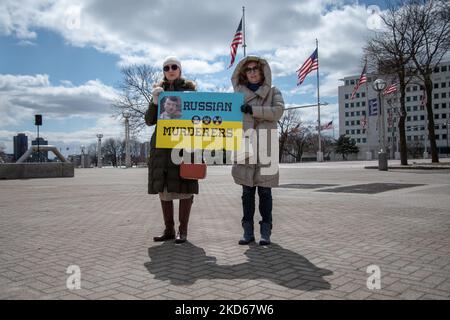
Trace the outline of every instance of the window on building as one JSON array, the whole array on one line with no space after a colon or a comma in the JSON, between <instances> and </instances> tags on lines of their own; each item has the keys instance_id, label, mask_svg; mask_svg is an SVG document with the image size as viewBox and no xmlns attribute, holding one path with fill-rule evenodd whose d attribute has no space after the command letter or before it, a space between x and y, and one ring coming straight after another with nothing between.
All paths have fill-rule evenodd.
<instances>
[{"instance_id":1,"label":"window on building","mask_svg":"<svg viewBox=\"0 0 450 320\"><path fill-rule=\"evenodd\" d=\"M406 97L406 101L409 102L411 101L411 97L407 96L409 97Z\"/></svg>"},{"instance_id":2,"label":"window on building","mask_svg":"<svg viewBox=\"0 0 450 320\"><path fill-rule=\"evenodd\" d=\"M366 111L364 110L360 112L363 114L361 115L365 116L366 115Z\"/></svg>"},{"instance_id":3,"label":"window on building","mask_svg":"<svg viewBox=\"0 0 450 320\"><path fill-rule=\"evenodd\" d=\"M411 121L411 116L407 116L407 120L408 122Z\"/></svg>"},{"instance_id":4,"label":"window on building","mask_svg":"<svg viewBox=\"0 0 450 320\"><path fill-rule=\"evenodd\" d=\"M447 134L442 134L442 140L447 140Z\"/></svg>"},{"instance_id":5,"label":"window on building","mask_svg":"<svg viewBox=\"0 0 450 320\"><path fill-rule=\"evenodd\" d=\"M435 93L437 94L434 94L434 99L439 99L439 94Z\"/></svg>"},{"instance_id":6,"label":"window on building","mask_svg":"<svg viewBox=\"0 0 450 320\"><path fill-rule=\"evenodd\" d=\"M407 136L407 141L411 141L411 136Z\"/></svg>"},{"instance_id":7,"label":"window on building","mask_svg":"<svg viewBox=\"0 0 450 320\"><path fill-rule=\"evenodd\" d=\"M347 103L345 103L345 108L348 108L349 106L349 104Z\"/></svg>"},{"instance_id":8,"label":"window on building","mask_svg":"<svg viewBox=\"0 0 450 320\"><path fill-rule=\"evenodd\" d=\"M446 103L442 103L442 106L441 104L442 109L446 109Z\"/></svg>"},{"instance_id":9,"label":"window on building","mask_svg":"<svg viewBox=\"0 0 450 320\"><path fill-rule=\"evenodd\" d=\"M413 86L413 91L417 91L418 89L418 87L417 86Z\"/></svg>"},{"instance_id":10,"label":"window on building","mask_svg":"<svg viewBox=\"0 0 450 320\"><path fill-rule=\"evenodd\" d=\"M362 101L361 103L361 107L362 105L363 107L366 105L365 101Z\"/></svg>"},{"instance_id":11,"label":"window on building","mask_svg":"<svg viewBox=\"0 0 450 320\"><path fill-rule=\"evenodd\" d=\"M439 114L434 114L434 119L439 119Z\"/></svg>"},{"instance_id":12,"label":"window on building","mask_svg":"<svg viewBox=\"0 0 450 320\"><path fill-rule=\"evenodd\" d=\"M353 128L351 131L352 136L353 135L355 134L355 130Z\"/></svg>"},{"instance_id":13,"label":"window on building","mask_svg":"<svg viewBox=\"0 0 450 320\"><path fill-rule=\"evenodd\" d=\"M442 66L441 69L442 72L446 72L447 70L447 66Z\"/></svg>"},{"instance_id":14,"label":"window on building","mask_svg":"<svg viewBox=\"0 0 450 320\"><path fill-rule=\"evenodd\" d=\"M425 120L425 116L423 115L421 115L420 118L421 121Z\"/></svg>"},{"instance_id":15,"label":"window on building","mask_svg":"<svg viewBox=\"0 0 450 320\"><path fill-rule=\"evenodd\" d=\"M351 121L351 125L354 126L355 125L355 121Z\"/></svg>"},{"instance_id":16,"label":"window on building","mask_svg":"<svg viewBox=\"0 0 450 320\"><path fill-rule=\"evenodd\" d=\"M406 109L407 112L410 112L411 111L411 107L409 106L407 106Z\"/></svg>"},{"instance_id":17,"label":"window on building","mask_svg":"<svg viewBox=\"0 0 450 320\"><path fill-rule=\"evenodd\" d=\"M445 88L446 87L446 83L444 82L441 83L441 88Z\"/></svg>"},{"instance_id":18,"label":"window on building","mask_svg":"<svg viewBox=\"0 0 450 320\"><path fill-rule=\"evenodd\" d=\"M349 84L349 80L345 80L345 85L348 86Z\"/></svg>"},{"instance_id":19,"label":"window on building","mask_svg":"<svg viewBox=\"0 0 450 320\"><path fill-rule=\"evenodd\" d=\"M345 99L348 99L349 98L349 94L345 94Z\"/></svg>"},{"instance_id":20,"label":"window on building","mask_svg":"<svg viewBox=\"0 0 450 320\"><path fill-rule=\"evenodd\" d=\"M360 96L360 94L358 93L356 93L356 98L359 98Z\"/></svg>"},{"instance_id":21,"label":"window on building","mask_svg":"<svg viewBox=\"0 0 450 320\"><path fill-rule=\"evenodd\" d=\"M411 87L408 86L406 89L406 92L410 92L411 91Z\"/></svg>"},{"instance_id":22,"label":"window on building","mask_svg":"<svg viewBox=\"0 0 450 320\"><path fill-rule=\"evenodd\" d=\"M356 114L356 116L360 116L360 111L357 111Z\"/></svg>"},{"instance_id":23,"label":"window on building","mask_svg":"<svg viewBox=\"0 0 450 320\"><path fill-rule=\"evenodd\" d=\"M438 89L439 87L439 83L434 83L433 87L434 89Z\"/></svg>"},{"instance_id":24,"label":"window on building","mask_svg":"<svg viewBox=\"0 0 450 320\"><path fill-rule=\"evenodd\" d=\"M360 143L361 141L361 139L359 138L357 138L357 143Z\"/></svg>"},{"instance_id":25,"label":"window on building","mask_svg":"<svg viewBox=\"0 0 450 320\"><path fill-rule=\"evenodd\" d=\"M413 106L413 111L418 111L418 106Z\"/></svg>"},{"instance_id":26,"label":"window on building","mask_svg":"<svg viewBox=\"0 0 450 320\"><path fill-rule=\"evenodd\" d=\"M350 106L352 109L354 107L354 103L351 103Z\"/></svg>"},{"instance_id":27,"label":"window on building","mask_svg":"<svg viewBox=\"0 0 450 320\"><path fill-rule=\"evenodd\" d=\"M356 107L360 107L360 102L357 102L356 105Z\"/></svg>"},{"instance_id":28,"label":"window on building","mask_svg":"<svg viewBox=\"0 0 450 320\"><path fill-rule=\"evenodd\" d=\"M413 116L413 121L418 121L418 116Z\"/></svg>"},{"instance_id":29,"label":"window on building","mask_svg":"<svg viewBox=\"0 0 450 320\"><path fill-rule=\"evenodd\" d=\"M348 126L349 126L349 121L345 121L345 125Z\"/></svg>"},{"instance_id":30,"label":"window on building","mask_svg":"<svg viewBox=\"0 0 450 320\"><path fill-rule=\"evenodd\" d=\"M366 143L367 139L366 138L362 138L362 143Z\"/></svg>"},{"instance_id":31,"label":"window on building","mask_svg":"<svg viewBox=\"0 0 450 320\"><path fill-rule=\"evenodd\" d=\"M448 118L447 117L447 115L448 114L445 113L441 114L441 118L444 119Z\"/></svg>"},{"instance_id":32,"label":"window on building","mask_svg":"<svg viewBox=\"0 0 450 320\"><path fill-rule=\"evenodd\" d=\"M419 136L415 135L414 134L413 139L414 141L418 141L419 140Z\"/></svg>"},{"instance_id":33,"label":"window on building","mask_svg":"<svg viewBox=\"0 0 450 320\"><path fill-rule=\"evenodd\" d=\"M434 109L439 109L439 104L435 103L437 104L434 104Z\"/></svg>"},{"instance_id":34,"label":"window on building","mask_svg":"<svg viewBox=\"0 0 450 320\"><path fill-rule=\"evenodd\" d=\"M357 120L356 123L356 125L360 125L360 120Z\"/></svg>"},{"instance_id":35,"label":"window on building","mask_svg":"<svg viewBox=\"0 0 450 320\"><path fill-rule=\"evenodd\" d=\"M362 92L361 94L361 98L362 96L364 99L365 95L365 92Z\"/></svg>"},{"instance_id":36,"label":"window on building","mask_svg":"<svg viewBox=\"0 0 450 320\"><path fill-rule=\"evenodd\" d=\"M355 80L350 80L350 84L353 85L355 85Z\"/></svg>"},{"instance_id":37,"label":"window on building","mask_svg":"<svg viewBox=\"0 0 450 320\"><path fill-rule=\"evenodd\" d=\"M440 69L439 71L439 67L435 67L434 70L435 73L439 73Z\"/></svg>"},{"instance_id":38,"label":"window on building","mask_svg":"<svg viewBox=\"0 0 450 320\"><path fill-rule=\"evenodd\" d=\"M349 112L345 112L345 117L349 117Z\"/></svg>"},{"instance_id":39,"label":"window on building","mask_svg":"<svg viewBox=\"0 0 450 320\"><path fill-rule=\"evenodd\" d=\"M442 92L444 93L441 93L441 98L446 98L446 92Z\"/></svg>"},{"instance_id":40,"label":"window on building","mask_svg":"<svg viewBox=\"0 0 450 320\"><path fill-rule=\"evenodd\" d=\"M418 97L417 96L413 96L413 101L418 101Z\"/></svg>"},{"instance_id":41,"label":"window on building","mask_svg":"<svg viewBox=\"0 0 450 320\"><path fill-rule=\"evenodd\" d=\"M421 112L422 111L424 111L424 106L422 104L420 107Z\"/></svg>"},{"instance_id":42,"label":"window on building","mask_svg":"<svg viewBox=\"0 0 450 320\"><path fill-rule=\"evenodd\" d=\"M357 134L361 134L361 130L359 129L357 129L356 132Z\"/></svg>"},{"instance_id":43,"label":"window on building","mask_svg":"<svg viewBox=\"0 0 450 320\"><path fill-rule=\"evenodd\" d=\"M355 113L356 112L351 112L351 116L353 117Z\"/></svg>"}]
</instances>

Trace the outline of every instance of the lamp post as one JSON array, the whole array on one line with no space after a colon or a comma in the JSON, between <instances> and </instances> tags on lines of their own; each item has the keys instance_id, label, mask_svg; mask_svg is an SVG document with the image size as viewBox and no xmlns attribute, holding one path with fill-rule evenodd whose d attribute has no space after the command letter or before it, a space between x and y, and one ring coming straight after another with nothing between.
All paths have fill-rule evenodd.
<instances>
[{"instance_id":1,"label":"lamp post","mask_svg":"<svg viewBox=\"0 0 450 320\"><path fill-rule=\"evenodd\" d=\"M129 112L125 111L123 112L123 116L125 119L125 164L126 168L132 167L131 166L131 161L130 154L129 141L130 137L129 136L129 119L131 115Z\"/></svg>"},{"instance_id":2,"label":"lamp post","mask_svg":"<svg viewBox=\"0 0 450 320\"><path fill-rule=\"evenodd\" d=\"M382 79L376 79L372 85L374 90L378 93L379 109L378 115L379 131L379 142L378 165L378 170L383 171L388 171L388 165L386 149L385 142L385 122L383 109L382 102L381 93L386 87L386 82Z\"/></svg>"},{"instance_id":3,"label":"lamp post","mask_svg":"<svg viewBox=\"0 0 450 320\"><path fill-rule=\"evenodd\" d=\"M102 168L102 162L101 145L101 140L103 136L103 134L97 134L98 141L97 150L97 166L98 168Z\"/></svg>"}]
</instances>

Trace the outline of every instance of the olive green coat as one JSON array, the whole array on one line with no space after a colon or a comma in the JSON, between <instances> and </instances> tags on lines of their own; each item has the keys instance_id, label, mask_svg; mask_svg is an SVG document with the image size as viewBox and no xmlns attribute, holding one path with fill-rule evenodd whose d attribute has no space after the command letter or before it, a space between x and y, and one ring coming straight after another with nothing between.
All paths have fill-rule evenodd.
<instances>
[{"instance_id":1,"label":"olive green coat","mask_svg":"<svg viewBox=\"0 0 450 320\"><path fill-rule=\"evenodd\" d=\"M163 191L166 185L168 192L198 194L199 188L197 180L189 180L181 178L179 172L180 170L179 165L174 164L171 159L171 155L172 149L166 149L156 148L156 126L150 142L150 152L148 160L148 194L156 194ZM173 84L169 84L166 80L157 85L161 87L166 91L196 91L195 83L191 81L182 79L178 79ZM156 125L158 116L157 115L158 110L157 106L152 100L145 115L145 121L148 126Z\"/></svg>"}]
</instances>

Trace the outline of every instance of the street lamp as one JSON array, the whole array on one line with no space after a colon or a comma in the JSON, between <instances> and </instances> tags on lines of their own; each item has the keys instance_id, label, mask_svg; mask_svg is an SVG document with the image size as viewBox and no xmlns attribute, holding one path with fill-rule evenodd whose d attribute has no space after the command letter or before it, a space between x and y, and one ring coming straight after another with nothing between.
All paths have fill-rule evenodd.
<instances>
[{"instance_id":1,"label":"street lamp","mask_svg":"<svg viewBox=\"0 0 450 320\"><path fill-rule=\"evenodd\" d=\"M382 79L377 79L372 84L373 88L378 94L379 107L378 118L378 123L380 124L379 129L379 143L378 164L378 169L381 171L388 171L388 165L386 149L385 142L385 124L383 108L382 103L381 93L386 87L386 82Z\"/></svg>"},{"instance_id":2,"label":"street lamp","mask_svg":"<svg viewBox=\"0 0 450 320\"><path fill-rule=\"evenodd\" d=\"M129 119L131 115L128 111L124 111L123 114L122 114L125 119L125 164L126 168L132 167L131 166L131 161L130 154L129 141L130 137L129 136Z\"/></svg>"},{"instance_id":3,"label":"street lamp","mask_svg":"<svg viewBox=\"0 0 450 320\"><path fill-rule=\"evenodd\" d=\"M102 168L102 162L101 145L101 140L103 136L103 134L97 134L98 141L97 150L97 166L98 168Z\"/></svg>"}]
</instances>

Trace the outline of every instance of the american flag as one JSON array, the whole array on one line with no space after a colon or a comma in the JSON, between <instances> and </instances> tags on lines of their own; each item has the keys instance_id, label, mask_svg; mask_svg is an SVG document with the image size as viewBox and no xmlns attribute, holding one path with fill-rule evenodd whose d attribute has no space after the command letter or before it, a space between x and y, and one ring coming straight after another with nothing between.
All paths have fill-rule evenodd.
<instances>
[{"instance_id":1,"label":"american flag","mask_svg":"<svg viewBox=\"0 0 450 320\"><path fill-rule=\"evenodd\" d=\"M393 83L387 87L383 92L382 94L385 95L391 94L397 91L397 84L395 83Z\"/></svg>"},{"instance_id":2,"label":"american flag","mask_svg":"<svg viewBox=\"0 0 450 320\"><path fill-rule=\"evenodd\" d=\"M308 74L314 70L318 70L318 55L317 48L313 53L303 64L296 72L298 73L298 79L297 86L301 85Z\"/></svg>"},{"instance_id":3,"label":"american flag","mask_svg":"<svg viewBox=\"0 0 450 320\"><path fill-rule=\"evenodd\" d=\"M355 96L357 91L361 85L367 82L366 69L367 63L365 64L359 79L355 86L351 96L351 100L353 100Z\"/></svg>"},{"instance_id":4,"label":"american flag","mask_svg":"<svg viewBox=\"0 0 450 320\"><path fill-rule=\"evenodd\" d=\"M333 121L331 121L326 124L321 126L321 130L325 130L332 129L332 125Z\"/></svg>"},{"instance_id":5,"label":"american flag","mask_svg":"<svg viewBox=\"0 0 450 320\"><path fill-rule=\"evenodd\" d=\"M367 124L367 119L365 115L364 117L362 117L360 122L363 129L365 129Z\"/></svg>"},{"instance_id":6,"label":"american flag","mask_svg":"<svg viewBox=\"0 0 450 320\"><path fill-rule=\"evenodd\" d=\"M242 20L242 17L233 39L230 47L231 55L231 60L230 64L228 68L230 68L234 63L237 51L238 45L243 43L242 21Z\"/></svg>"},{"instance_id":7,"label":"american flag","mask_svg":"<svg viewBox=\"0 0 450 320\"><path fill-rule=\"evenodd\" d=\"M421 99L421 103L420 106L426 106L427 102L427 95L424 87Z\"/></svg>"}]
</instances>

